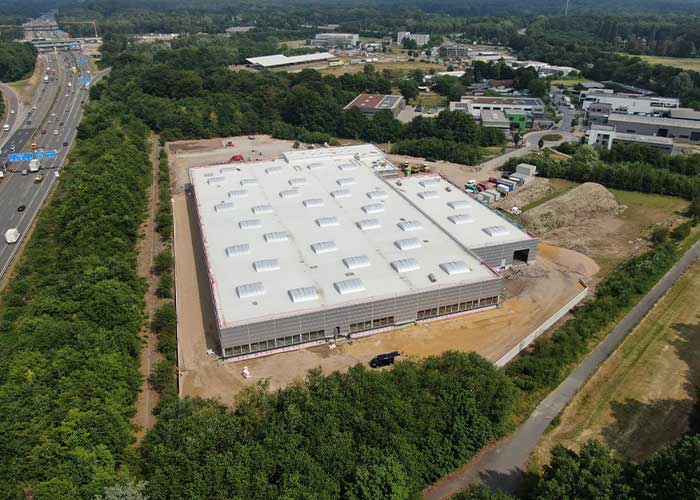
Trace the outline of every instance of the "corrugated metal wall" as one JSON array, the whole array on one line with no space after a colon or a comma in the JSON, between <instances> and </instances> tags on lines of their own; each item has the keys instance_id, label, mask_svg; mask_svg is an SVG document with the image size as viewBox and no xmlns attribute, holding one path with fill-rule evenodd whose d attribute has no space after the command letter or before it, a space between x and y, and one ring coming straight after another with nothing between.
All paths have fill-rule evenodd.
<instances>
[{"instance_id":1,"label":"corrugated metal wall","mask_svg":"<svg viewBox=\"0 0 700 500\"><path fill-rule=\"evenodd\" d=\"M500 296L504 285L499 277L488 281L440 289L408 295L350 305L332 309L326 309L305 314L260 322L225 329L220 332L221 345L225 354L227 348L277 339L281 337L299 335L309 332L324 330L326 338L332 338L338 330L341 336L346 336L350 331L350 324L390 317L394 317L394 324L398 325L416 321L418 311L478 299ZM268 349L280 346L268 347Z\"/></svg>"},{"instance_id":2,"label":"corrugated metal wall","mask_svg":"<svg viewBox=\"0 0 700 500\"><path fill-rule=\"evenodd\" d=\"M538 240L531 240L491 246L480 248L473 248L472 250L477 256L485 261L491 268L498 269L502 267L507 267L513 264L513 257L515 252L521 250L528 250L528 262L534 262L536 258L537 246Z\"/></svg>"}]
</instances>

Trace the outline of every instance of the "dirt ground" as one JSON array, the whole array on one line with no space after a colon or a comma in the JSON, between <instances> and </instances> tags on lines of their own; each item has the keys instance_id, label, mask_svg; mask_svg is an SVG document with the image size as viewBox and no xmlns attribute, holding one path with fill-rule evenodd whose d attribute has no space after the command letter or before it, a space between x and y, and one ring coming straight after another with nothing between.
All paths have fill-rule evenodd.
<instances>
[{"instance_id":1,"label":"dirt ground","mask_svg":"<svg viewBox=\"0 0 700 500\"><path fill-rule=\"evenodd\" d=\"M268 379L271 389L283 387L296 380L303 379L308 370L320 367L324 373L346 369L358 363L365 363L379 352L398 350L406 357L419 358L452 349L477 352L494 361L499 358L581 290L578 278L590 279L599 269L591 259L572 251L541 244L536 264L525 267L520 275L506 280L506 300L500 308L425 324L413 325L346 343L340 343L334 350L325 345L238 362L223 362L216 357L207 355L207 349L218 350L208 283L201 245L195 237L197 229L191 198L183 192L174 195L176 286L179 339L180 388L182 396L196 396L219 399L225 404L232 404L237 393L247 386ZM243 379L240 372L246 365L253 376L247 380Z\"/></svg>"},{"instance_id":2,"label":"dirt ground","mask_svg":"<svg viewBox=\"0 0 700 500\"><path fill-rule=\"evenodd\" d=\"M212 164L229 160L232 156L240 154L244 156L245 161L267 160L280 158L282 153L292 150L294 141L290 141L275 139L268 135L255 135L252 139L247 136L239 136L230 138L171 142L166 145L167 152L171 165L171 174L174 184L172 193L179 193L183 191L185 186L189 181L187 169L193 166ZM299 148L306 148L307 144L301 144ZM230 140L234 146L226 145Z\"/></svg>"},{"instance_id":3,"label":"dirt ground","mask_svg":"<svg viewBox=\"0 0 700 500\"><path fill-rule=\"evenodd\" d=\"M678 198L634 192L608 190L594 183L587 183L570 190L524 213L523 222L536 231L545 242L577 251L594 259L602 269L596 278L601 279L614 267L631 256L641 253L650 247L649 235L658 224L671 228L684 220L682 213L687 208L687 202ZM517 196L527 197L530 204L536 201L536 196L529 197L527 192L532 188L528 187L508 198L511 202ZM544 197L549 196L546 188L540 188L534 183L531 187Z\"/></svg>"},{"instance_id":4,"label":"dirt ground","mask_svg":"<svg viewBox=\"0 0 700 500\"><path fill-rule=\"evenodd\" d=\"M138 273L147 283L148 289L144 296L145 306L145 313L148 319L147 323L140 333L142 345L140 356L140 371L144 379L142 386L138 395L136 406L136 414L131 421L139 427L135 435L137 446L149 428L156 422L153 413L159 399L159 393L148 383L148 377L161 356L157 349L158 343L157 336L149 327L155 311L165 301L156 296L155 292L159 279L151 272L156 255L161 251L162 247L159 235L156 230L155 219L158 207L158 182L159 154L158 137L152 137L153 144L150 156L153 169L153 180L149 194L148 219L143 223L140 229L142 236L138 243Z\"/></svg>"},{"instance_id":5,"label":"dirt ground","mask_svg":"<svg viewBox=\"0 0 700 500\"><path fill-rule=\"evenodd\" d=\"M662 446L674 441L687 431L688 419L700 380L700 305L696 299L700 294L700 264L695 263L588 382L562 414L560 424L543 438L533 456L533 462L540 465L548 461L549 452L554 445L559 444L578 449L587 439L597 439L607 444L617 456L639 462Z\"/></svg>"}]
</instances>

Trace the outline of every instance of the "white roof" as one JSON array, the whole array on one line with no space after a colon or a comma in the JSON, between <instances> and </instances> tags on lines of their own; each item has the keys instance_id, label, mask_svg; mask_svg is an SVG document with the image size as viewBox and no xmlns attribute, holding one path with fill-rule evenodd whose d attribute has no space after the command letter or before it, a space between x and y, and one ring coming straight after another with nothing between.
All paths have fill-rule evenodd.
<instances>
[{"instance_id":1,"label":"white roof","mask_svg":"<svg viewBox=\"0 0 700 500\"><path fill-rule=\"evenodd\" d=\"M323 52L319 53L309 54L294 56L286 56L282 54L278 54L266 56L256 57L246 59L249 63L260 66L267 67L272 67L306 63L320 61L330 59L336 57L328 52Z\"/></svg>"},{"instance_id":2,"label":"white roof","mask_svg":"<svg viewBox=\"0 0 700 500\"><path fill-rule=\"evenodd\" d=\"M227 327L354 303L408 294L463 283L480 282L499 278L471 253L452 239L393 185L395 181L387 181L376 174L375 162L381 158L374 146L363 146L296 151L285 154L288 159L250 163L237 163L238 169L226 170L223 181L209 184L211 171L220 176L222 165L191 168L190 172L205 249L219 326ZM336 197L330 193L338 191L337 180L348 175L337 167L349 163L357 167L350 173L357 183L342 188L350 197ZM234 209L222 212L215 211L214 206L229 198L228 193L239 189L243 180L248 196L233 199ZM444 263L464 261L472 272L460 274L448 274L442 270ZM304 177L307 183L294 187L301 195L289 198L279 196L280 191L290 190L290 180ZM384 210L370 215L362 208L375 204L381 205ZM273 210L253 215L252 207L269 207ZM441 189L445 182L440 180L440 204L450 200ZM383 200L371 200L367 194L382 191ZM445 205L451 216L456 211ZM274 175L265 173L274 166Z\"/></svg>"},{"instance_id":3,"label":"white roof","mask_svg":"<svg viewBox=\"0 0 700 500\"><path fill-rule=\"evenodd\" d=\"M512 224L501 215L480 203L463 191L437 175L416 175L401 179L401 186L394 180L389 181L392 187L401 193L414 205L429 216L432 221L470 250L476 250L480 247L503 243L530 240L534 239L527 232ZM430 180L437 181L437 184L432 184L431 189L439 195L437 197L423 196L425 183ZM490 228L501 226L508 234L501 233L491 237Z\"/></svg>"}]
</instances>

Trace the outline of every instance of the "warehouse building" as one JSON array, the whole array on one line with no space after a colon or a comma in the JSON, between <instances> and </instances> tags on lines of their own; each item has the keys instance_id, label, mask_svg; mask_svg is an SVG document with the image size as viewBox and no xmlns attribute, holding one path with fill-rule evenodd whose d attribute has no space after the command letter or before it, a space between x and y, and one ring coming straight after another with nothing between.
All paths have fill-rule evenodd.
<instances>
[{"instance_id":1,"label":"warehouse building","mask_svg":"<svg viewBox=\"0 0 700 500\"><path fill-rule=\"evenodd\" d=\"M468 46L459 44L453 44L444 44L440 46L438 51L440 56L444 58L451 59L465 59L469 57L471 50Z\"/></svg>"},{"instance_id":2,"label":"warehouse building","mask_svg":"<svg viewBox=\"0 0 700 500\"><path fill-rule=\"evenodd\" d=\"M510 130L510 121L502 111L482 111L480 114L481 125L485 127L495 128L499 128L505 130Z\"/></svg>"},{"instance_id":3,"label":"warehouse building","mask_svg":"<svg viewBox=\"0 0 700 500\"><path fill-rule=\"evenodd\" d=\"M398 32L396 41L397 45L402 45L404 39L415 41L417 46L420 47L425 45L429 43L430 38L430 34L420 34L412 33L404 31L405 32Z\"/></svg>"},{"instance_id":4,"label":"warehouse building","mask_svg":"<svg viewBox=\"0 0 700 500\"><path fill-rule=\"evenodd\" d=\"M315 46L334 47L340 47L345 48L358 46L359 42L359 34L343 33L320 33L315 35L315 38L307 40L307 45Z\"/></svg>"},{"instance_id":5,"label":"warehouse building","mask_svg":"<svg viewBox=\"0 0 700 500\"><path fill-rule=\"evenodd\" d=\"M377 112L381 110L389 110L395 118L405 107L405 101L402 95L364 94L360 94L343 109L357 108L366 115L371 117Z\"/></svg>"},{"instance_id":6,"label":"warehouse building","mask_svg":"<svg viewBox=\"0 0 700 500\"><path fill-rule=\"evenodd\" d=\"M634 144L647 146L669 153L673 151L674 144L672 139L668 137L662 137L621 132L617 132L613 126L605 125L592 125L588 133L588 137L587 144L604 148L610 150L614 144L620 143L623 144Z\"/></svg>"},{"instance_id":7,"label":"warehouse building","mask_svg":"<svg viewBox=\"0 0 700 500\"><path fill-rule=\"evenodd\" d=\"M650 116L640 116L616 113L612 113L608 118L608 125L613 126L618 132L650 136L666 137L696 141L700 141L700 121L688 120L673 118Z\"/></svg>"},{"instance_id":8,"label":"warehouse building","mask_svg":"<svg viewBox=\"0 0 700 500\"><path fill-rule=\"evenodd\" d=\"M334 59L334 55L328 52L322 52L320 53L309 54L294 56L288 56L281 54L249 58L245 60L255 67L261 69L267 69L284 67L323 61Z\"/></svg>"},{"instance_id":9,"label":"warehouse building","mask_svg":"<svg viewBox=\"0 0 700 500\"><path fill-rule=\"evenodd\" d=\"M367 145L288 152L280 160L194 167L190 174L223 357L245 357L273 353L326 342L341 337L362 336L404 324L496 307L502 294L502 277L493 267L509 266L514 260L529 262L535 258L537 240L438 176L388 177L383 174L396 171L377 148Z\"/></svg>"},{"instance_id":10,"label":"warehouse building","mask_svg":"<svg viewBox=\"0 0 700 500\"><path fill-rule=\"evenodd\" d=\"M450 102L450 110L461 110L469 113L478 118L480 115L481 111L519 111L527 113L535 117L543 116L546 108L544 102L538 98L516 97L484 97L462 96L460 102Z\"/></svg>"},{"instance_id":11,"label":"warehouse building","mask_svg":"<svg viewBox=\"0 0 700 500\"><path fill-rule=\"evenodd\" d=\"M621 93L615 93L611 90L607 89L593 89L580 92L580 97L583 111L588 111L590 106L595 103L606 103L610 105L610 112L633 114L650 115L660 115L673 108L679 108L679 100L675 98L660 97Z\"/></svg>"}]
</instances>

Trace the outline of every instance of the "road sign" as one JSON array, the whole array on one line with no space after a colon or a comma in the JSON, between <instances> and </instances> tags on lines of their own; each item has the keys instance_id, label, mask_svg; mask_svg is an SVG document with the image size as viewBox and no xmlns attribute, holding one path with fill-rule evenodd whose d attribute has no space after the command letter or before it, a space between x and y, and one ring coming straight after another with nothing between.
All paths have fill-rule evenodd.
<instances>
[{"instance_id":1,"label":"road sign","mask_svg":"<svg viewBox=\"0 0 700 500\"><path fill-rule=\"evenodd\" d=\"M87 63L88 61L87 57L80 57L79 60L82 63Z\"/></svg>"},{"instance_id":2,"label":"road sign","mask_svg":"<svg viewBox=\"0 0 700 500\"><path fill-rule=\"evenodd\" d=\"M57 150L51 150L49 151L43 151L45 152L37 151L34 153L30 152L22 153L10 153L8 156L8 162L12 162L29 161L35 158L40 159L52 159L57 157Z\"/></svg>"},{"instance_id":3,"label":"road sign","mask_svg":"<svg viewBox=\"0 0 700 500\"><path fill-rule=\"evenodd\" d=\"M88 84L91 82L91 78L89 77L79 77L78 80L81 84Z\"/></svg>"}]
</instances>

